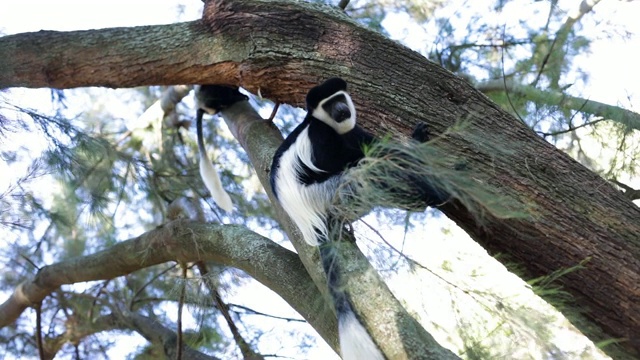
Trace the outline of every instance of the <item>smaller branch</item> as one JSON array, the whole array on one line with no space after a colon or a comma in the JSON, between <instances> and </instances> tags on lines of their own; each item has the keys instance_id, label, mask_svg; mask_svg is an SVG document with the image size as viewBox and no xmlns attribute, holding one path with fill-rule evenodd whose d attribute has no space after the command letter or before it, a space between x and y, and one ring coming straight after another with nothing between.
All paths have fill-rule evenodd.
<instances>
[{"instance_id":1,"label":"smaller branch","mask_svg":"<svg viewBox=\"0 0 640 360\"><path fill-rule=\"evenodd\" d=\"M546 65L552 53L552 51L558 39L557 35L551 44L549 50L545 55L541 64L539 67L539 69L535 79L534 80L531 84L531 86L535 87L539 81Z\"/></svg>"},{"instance_id":2,"label":"smaller branch","mask_svg":"<svg viewBox=\"0 0 640 360\"><path fill-rule=\"evenodd\" d=\"M177 351L176 360L182 360L183 337L182 326L182 320L183 308L185 299L185 295L187 274L187 267L185 263L181 263L182 273L182 278L183 282L181 287L178 305L177 324L177 340L176 353Z\"/></svg>"},{"instance_id":3,"label":"smaller branch","mask_svg":"<svg viewBox=\"0 0 640 360\"><path fill-rule=\"evenodd\" d=\"M193 86L181 85L167 87L166 91L163 91L159 99L155 103L145 110L145 112L136 119L128 122L127 125L128 130L135 132L136 130L145 129L152 125L158 129L159 129L163 119L171 114L175 109L177 105L191 90ZM127 136L130 134L124 134Z\"/></svg>"},{"instance_id":4,"label":"smaller branch","mask_svg":"<svg viewBox=\"0 0 640 360\"><path fill-rule=\"evenodd\" d=\"M535 80L530 84L535 87L538 83L546 65L548 64L549 59L552 55L556 57L560 56L562 61L554 61L554 63L548 65L553 66L557 71L564 61L565 53L564 49L568 39L572 28L585 15L591 11L601 0L582 0L578 6L578 7L570 11L560 29L556 32L552 43L545 55ZM556 88L559 79L556 77L551 85ZM552 0L549 18L550 18L554 3ZM554 53L554 48L559 48L555 51Z\"/></svg>"},{"instance_id":5,"label":"smaller branch","mask_svg":"<svg viewBox=\"0 0 640 360\"><path fill-rule=\"evenodd\" d=\"M615 106L583 98L571 96L558 91L548 91L537 89L533 87L516 83L512 81L507 81L501 80L491 80L475 84L476 89L486 94L494 92L505 91L524 97L531 101L552 106L557 106L568 109L581 111L581 112L601 117L606 120L612 120L630 128L640 131L640 114Z\"/></svg>"},{"instance_id":6,"label":"smaller branch","mask_svg":"<svg viewBox=\"0 0 640 360\"><path fill-rule=\"evenodd\" d=\"M87 316L90 321L93 319L93 311L98 301L101 294L106 288L110 282L112 280L107 280L103 282L103 283L100 287L92 302L92 304L88 312Z\"/></svg>"},{"instance_id":7,"label":"smaller branch","mask_svg":"<svg viewBox=\"0 0 640 360\"><path fill-rule=\"evenodd\" d=\"M21 257L35 268L35 269L40 270L40 267L28 257L26 255L20 254L20 258Z\"/></svg>"},{"instance_id":8,"label":"smaller branch","mask_svg":"<svg viewBox=\"0 0 640 360\"><path fill-rule=\"evenodd\" d=\"M199 261L196 264L203 280L214 300L216 306L223 316L229 327L235 341L240 349L244 359L263 359L262 355L255 353L249 344L245 340L240 333L238 328L233 320L229 311L229 306L223 301L221 296L215 285L210 277L208 277L209 272L204 262Z\"/></svg>"},{"instance_id":9,"label":"smaller branch","mask_svg":"<svg viewBox=\"0 0 640 360\"><path fill-rule=\"evenodd\" d=\"M268 119L269 122L271 122L273 121L278 110L280 105L280 102L276 102L273 109L271 114L269 118Z\"/></svg>"},{"instance_id":10,"label":"smaller branch","mask_svg":"<svg viewBox=\"0 0 640 360\"><path fill-rule=\"evenodd\" d=\"M10 325L19 317L26 308L34 306L62 285L88 281L105 280L129 274L138 270L170 261L194 262L199 261L212 261L240 269L277 293L299 313L326 339L333 345L337 344L337 322L329 306L321 302L323 297L305 269L297 254L239 225L202 224L183 220L176 220L156 228L135 238L120 242L100 252L63 261L43 267L34 278L24 280L0 306L0 328ZM185 358L191 358L185 352ZM261 271L266 268L272 271Z\"/></svg>"},{"instance_id":11,"label":"smaller branch","mask_svg":"<svg viewBox=\"0 0 640 360\"><path fill-rule=\"evenodd\" d=\"M576 130L585 127L594 125L602 121L604 121L604 119L598 119L593 121L584 123L575 127L570 125L568 129L556 131L554 132L543 132L537 131L538 134L544 137L551 136L555 136L575 131Z\"/></svg>"},{"instance_id":12,"label":"smaller branch","mask_svg":"<svg viewBox=\"0 0 640 360\"><path fill-rule=\"evenodd\" d=\"M256 315L263 316L275 319L282 320L289 322L298 322L305 323L307 322L303 319L298 319L278 316L265 313L261 312L258 311L242 305L234 304L228 304L230 308L231 307L236 308L245 311L245 314L252 315Z\"/></svg>"},{"instance_id":13,"label":"smaller branch","mask_svg":"<svg viewBox=\"0 0 640 360\"><path fill-rule=\"evenodd\" d=\"M522 123L526 123L522 118L513 103L511 99L510 93L507 87L507 80L505 72L504 59L504 55L505 49L501 47L501 67L503 84L505 93L507 97L507 99L512 109L518 118ZM503 32L502 37L504 42L505 36L505 28L506 26L507 25L503 26Z\"/></svg>"},{"instance_id":14,"label":"smaller branch","mask_svg":"<svg viewBox=\"0 0 640 360\"><path fill-rule=\"evenodd\" d=\"M137 332L149 341L155 344L160 344L164 350L166 356L170 359L176 359L178 355L176 348L177 337L176 333L165 327L157 321L144 316L133 313L127 313L125 314L119 314L121 320L125 323L124 326ZM201 353L188 346L184 345L179 351L189 360L217 360L218 358Z\"/></svg>"},{"instance_id":15,"label":"smaller branch","mask_svg":"<svg viewBox=\"0 0 640 360\"><path fill-rule=\"evenodd\" d=\"M153 277L147 282L139 289L136 292L132 298L129 307L130 310L132 310L137 298L142 292L145 288L165 274L173 269L177 266L177 264L173 264L173 265L162 271L157 274Z\"/></svg>"},{"instance_id":16,"label":"smaller branch","mask_svg":"<svg viewBox=\"0 0 640 360\"><path fill-rule=\"evenodd\" d=\"M623 193L625 197L629 198L631 201L640 199L640 189L635 189L629 186L614 179L610 180L610 181L624 190L625 190Z\"/></svg>"}]
</instances>

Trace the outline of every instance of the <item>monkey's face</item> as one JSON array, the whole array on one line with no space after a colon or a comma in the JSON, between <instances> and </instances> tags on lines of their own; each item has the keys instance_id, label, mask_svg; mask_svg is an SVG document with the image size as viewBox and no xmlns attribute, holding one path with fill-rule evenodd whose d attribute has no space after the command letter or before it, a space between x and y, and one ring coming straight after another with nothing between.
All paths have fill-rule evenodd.
<instances>
[{"instance_id":1,"label":"monkey's face","mask_svg":"<svg viewBox=\"0 0 640 360\"><path fill-rule=\"evenodd\" d=\"M339 78L332 78L311 89L307 96L307 109L313 117L325 123L335 130L338 134L343 134L351 130L355 127L356 111L350 96L346 91L347 85L345 81Z\"/></svg>"}]
</instances>

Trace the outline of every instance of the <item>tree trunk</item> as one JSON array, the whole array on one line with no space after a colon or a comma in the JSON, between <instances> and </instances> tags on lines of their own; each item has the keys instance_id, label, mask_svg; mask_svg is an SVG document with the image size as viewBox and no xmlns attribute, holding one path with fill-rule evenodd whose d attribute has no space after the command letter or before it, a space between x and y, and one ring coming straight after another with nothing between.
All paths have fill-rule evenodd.
<instances>
[{"instance_id":1,"label":"tree trunk","mask_svg":"<svg viewBox=\"0 0 640 360\"><path fill-rule=\"evenodd\" d=\"M463 131L445 134L436 144L441 150L456 155L470 176L529 211L529 217L501 218L489 214L480 218L458 204L446 205L443 211L489 251L506 255L509 262L517 262L527 277L537 277L584 263L584 268L561 277L558 281L575 300L562 309L591 340L624 339L619 357L632 357L640 353L640 210L603 179L538 137L529 129L465 82L416 53L353 22L339 11L318 5L283 1L238 0L234 1L211 1L206 4L202 21L172 25L62 33L42 32L0 37L0 86L54 87L63 88L94 85L116 87L148 85L210 83L239 85L276 101L301 105L309 87L328 77L338 75L348 80L362 126L379 135L407 133L419 121L427 122L437 136L461 121L465 124Z\"/></svg>"}]
</instances>

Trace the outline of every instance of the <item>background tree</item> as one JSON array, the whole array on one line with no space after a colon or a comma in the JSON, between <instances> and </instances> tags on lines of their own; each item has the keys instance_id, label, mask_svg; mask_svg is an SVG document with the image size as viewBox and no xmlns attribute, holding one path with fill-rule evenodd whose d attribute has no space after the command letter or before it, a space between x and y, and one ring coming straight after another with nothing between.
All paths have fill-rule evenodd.
<instances>
[{"instance_id":1,"label":"background tree","mask_svg":"<svg viewBox=\"0 0 640 360\"><path fill-rule=\"evenodd\" d=\"M637 149L626 145L637 130L637 114L571 94L572 58L589 45L574 29L593 8L593 4L565 17L552 3L544 24L521 38L475 15L461 38L442 7L405 7L417 20L441 25L439 46L424 54L469 80L469 84L383 37L356 25L337 11L314 5L252 1L207 3L202 21L161 26L63 33L41 32L0 38L0 87L18 86L64 88L95 85L118 87L205 83L235 84L278 102L301 105L306 89L331 74L340 74L350 81L363 125L379 134L405 135L417 121L427 121L440 137L432 149L455 157L445 157L458 177L474 179L501 196L500 201L528 211L527 215L492 211L496 206L483 199L470 208L467 203L452 203L443 211L491 252L504 254L503 261L518 265L524 277L538 277L581 265L585 268L558 278L565 292L573 296L562 309L593 340L622 339L622 348L604 348L622 357L637 355L639 255L638 208L599 177L558 152L471 87L487 93L539 133L572 152L589 165L589 157L581 149L577 128L616 134L620 152L602 173L609 177L632 172ZM28 174L4 198L3 223L12 227L10 244L5 255L10 268L24 268L24 273L7 273L3 287L13 293L0 309L0 320L9 350L29 353L37 349L32 320L25 316L14 322L28 305L39 309L42 357L52 357L65 344L74 344L78 352L100 352L105 345L103 332L118 329L138 332L153 344L139 354L180 351L174 342L190 344L184 351L222 352L221 329L211 322L211 310L202 299L210 298L245 359L257 356L250 337L236 330L239 308L223 303L219 290L249 281L233 267L262 282L289 302L328 342L335 346L335 324L317 289L323 285L313 253L290 236L300 257L247 230L275 228L278 223L291 235L291 226L258 188L249 163L263 182L279 135L268 122L260 121L248 109L224 118L246 154L230 136L211 131L209 142L220 150L216 162L229 165L222 176L238 207L231 218L202 207L204 191L195 174L193 143L184 137L185 120L173 106L189 88L140 90L139 101L153 97L174 98L150 109L134 123L87 113L73 120L63 105L53 117L26 111L50 141L39 162L21 172ZM405 316L392 302L382 307L365 295L382 285L358 281L357 272L349 286L362 296L354 301L368 322L390 324L376 310L387 307L395 314ZM394 3L350 4L347 11L375 29ZM174 332L180 321L169 317L178 305L192 301L202 310L193 312L198 332ZM52 196L44 197L27 182L46 171L56 182ZM389 354L397 354L397 330L380 327L374 335L390 339L382 345ZM228 225L204 225L179 220L139 235L163 223L166 218L211 219L209 213ZM17 168L33 155L19 149L3 153ZM353 248L344 255L361 271L369 265ZM106 280L87 287L58 287L89 280ZM512 1L493 5L496 12L524 3ZM179 281L185 275L213 274L198 280ZM91 98L112 105L103 90ZM57 264L43 268L33 280L23 280L44 264ZM415 329L410 336L429 340L430 335ZM65 93L54 92L60 105L65 103ZM210 130L220 129L220 120L212 120ZM440 351L436 343L428 342L428 351ZM181 265L152 266L174 260ZM488 39L488 44L478 41L480 32Z\"/></svg>"}]
</instances>

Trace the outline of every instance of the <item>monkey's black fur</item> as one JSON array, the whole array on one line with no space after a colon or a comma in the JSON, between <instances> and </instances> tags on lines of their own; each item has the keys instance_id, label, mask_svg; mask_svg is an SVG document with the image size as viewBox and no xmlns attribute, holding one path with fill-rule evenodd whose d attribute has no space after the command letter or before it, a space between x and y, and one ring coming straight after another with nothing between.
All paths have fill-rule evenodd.
<instances>
[{"instance_id":1,"label":"monkey's black fur","mask_svg":"<svg viewBox=\"0 0 640 360\"><path fill-rule=\"evenodd\" d=\"M364 158L364 149L377 141L374 137L356 124L355 108L348 93L346 82L339 78L332 78L310 90L306 96L307 114L304 120L284 141L275 154L272 165L270 182L274 193L283 207L301 231L306 242L311 245L318 245L323 266L338 317L340 338L343 359L385 359L358 319L341 284L343 271L339 265L337 250L330 237L335 233L328 229L331 216L330 209L334 195L338 190L343 173ZM421 202L423 206L440 204L443 199L442 192L435 190L428 180L416 176L399 173L392 181L409 182L411 190L407 195L405 188L377 179L371 179L375 187L382 189L393 195L414 197L410 202ZM418 124L412 136L415 141L424 142L430 137L426 124ZM389 150L388 155L392 155L394 150Z\"/></svg>"}]
</instances>

